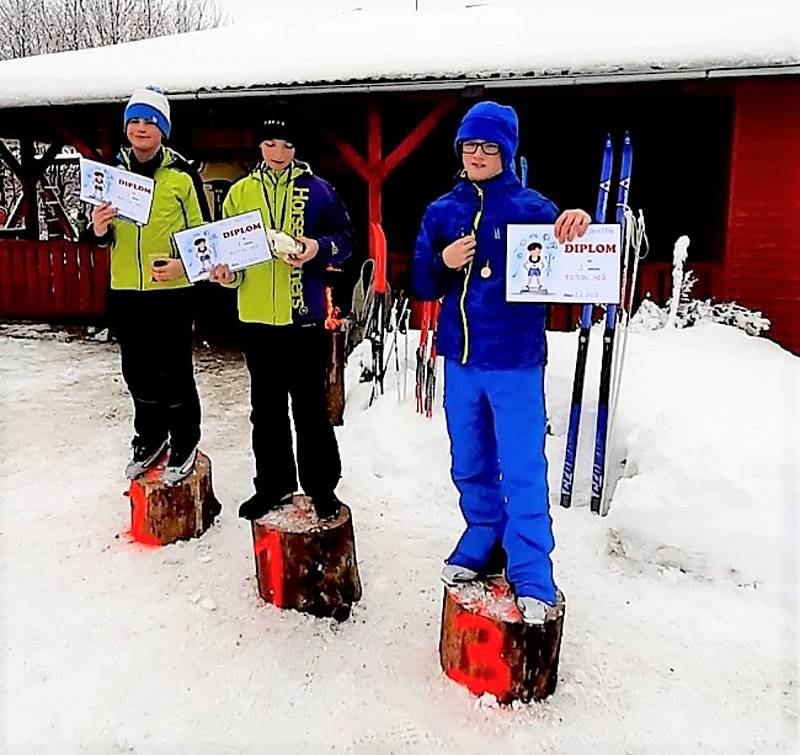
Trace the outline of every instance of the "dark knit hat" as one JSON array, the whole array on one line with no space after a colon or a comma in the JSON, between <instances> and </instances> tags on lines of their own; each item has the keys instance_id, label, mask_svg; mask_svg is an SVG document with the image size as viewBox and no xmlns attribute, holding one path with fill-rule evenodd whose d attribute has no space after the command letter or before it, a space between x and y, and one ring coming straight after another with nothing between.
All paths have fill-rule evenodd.
<instances>
[{"instance_id":1,"label":"dark knit hat","mask_svg":"<svg viewBox=\"0 0 800 755\"><path fill-rule=\"evenodd\" d=\"M296 146L298 140L300 136L299 122L294 112L286 103L276 102L266 108L256 132L257 143L261 144L265 140L281 139Z\"/></svg>"}]
</instances>

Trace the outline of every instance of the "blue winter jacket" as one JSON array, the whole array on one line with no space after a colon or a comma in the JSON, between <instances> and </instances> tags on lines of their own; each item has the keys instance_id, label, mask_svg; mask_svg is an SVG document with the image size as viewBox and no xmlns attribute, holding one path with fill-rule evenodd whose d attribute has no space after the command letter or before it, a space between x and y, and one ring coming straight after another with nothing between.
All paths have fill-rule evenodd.
<instances>
[{"instance_id":1,"label":"blue winter jacket","mask_svg":"<svg viewBox=\"0 0 800 755\"><path fill-rule=\"evenodd\" d=\"M424 301L444 297L437 331L437 351L447 357L483 369L511 369L541 365L546 362L545 305L519 302L509 303L505 301L506 238L508 224L531 223L553 223L559 213L555 204L534 190L524 188L508 166L503 173L486 181L473 183L463 175L453 190L433 202L425 211L416 244L412 275L415 295ZM476 253L472 262L460 271L448 269L441 258L444 247L475 229ZM488 267L490 274L484 278L480 272Z\"/></svg>"}]
</instances>

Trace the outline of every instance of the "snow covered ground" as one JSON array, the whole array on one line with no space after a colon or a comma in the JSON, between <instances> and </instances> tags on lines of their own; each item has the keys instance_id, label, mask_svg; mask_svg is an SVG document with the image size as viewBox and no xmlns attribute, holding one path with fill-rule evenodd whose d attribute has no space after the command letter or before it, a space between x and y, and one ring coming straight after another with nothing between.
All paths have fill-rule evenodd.
<instances>
[{"instance_id":1,"label":"snow covered ground","mask_svg":"<svg viewBox=\"0 0 800 755\"><path fill-rule=\"evenodd\" d=\"M264 753L268 752L443 753L756 753L794 751L798 733L798 548L800 361L770 342L711 324L684 330L632 334L615 443L629 461L605 520L592 515L586 507L592 432L583 433L575 509L563 511L551 495L557 539L556 574L568 604L556 695L544 703L504 710L474 697L439 673L437 647L441 605L440 562L459 534L460 520L448 473L449 459L441 405L431 422L415 414L411 400L399 407L391 376L388 394L364 412L365 386L356 384L358 359L351 359L347 425L339 431L345 466L340 492L353 509L364 598L343 625L265 606L257 596L249 527L236 516L237 504L251 492L246 372L240 360L205 350L198 355L198 377L205 414L203 449L213 458L215 487L224 508L220 520L202 539L154 550L128 541L128 502L121 474L128 450L130 411L113 344L0 334L0 750L6 753ZM576 335L551 333L548 394L554 434L548 444L551 488L558 491ZM596 397L600 337L594 333L585 395ZM594 411L587 407L584 428L593 427Z\"/></svg>"}]
</instances>

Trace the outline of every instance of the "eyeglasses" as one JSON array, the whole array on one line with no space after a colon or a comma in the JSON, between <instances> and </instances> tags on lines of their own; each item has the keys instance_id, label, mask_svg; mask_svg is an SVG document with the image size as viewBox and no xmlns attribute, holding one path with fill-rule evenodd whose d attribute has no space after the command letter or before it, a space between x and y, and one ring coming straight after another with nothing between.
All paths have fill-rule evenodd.
<instances>
[{"instance_id":1,"label":"eyeglasses","mask_svg":"<svg viewBox=\"0 0 800 755\"><path fill-rule=\"evenodd\" d=\"M500 145L496 143L492 142L464 141L461 145L461 151L465 154L475 154L480 149L484 155L491 156L496 155L500 153Z\"/></svg>"}]
</instances>

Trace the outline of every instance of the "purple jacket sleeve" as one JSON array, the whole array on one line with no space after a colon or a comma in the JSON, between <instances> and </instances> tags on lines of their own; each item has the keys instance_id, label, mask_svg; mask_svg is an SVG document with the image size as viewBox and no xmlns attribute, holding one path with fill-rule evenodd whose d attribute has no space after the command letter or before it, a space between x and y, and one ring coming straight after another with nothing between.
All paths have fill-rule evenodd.
<instances>
[{"instance_id":1,"label":"purple jacket sleeve","mask_svg":"<svg viewBox=\"0 0 800 755\"><path fill-rule=\"evenodd\" d=\"M317 237L319 248L318 256L319 262L325 265L342 263L351 256L353 248L353 234L352 225L346 208L332 186L324 182L323 186L326 193L325 200L324 220L321 229L322 233Z\"/></svg>"}]
</instances>

